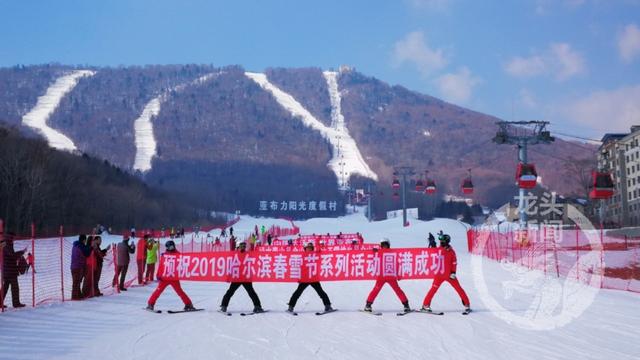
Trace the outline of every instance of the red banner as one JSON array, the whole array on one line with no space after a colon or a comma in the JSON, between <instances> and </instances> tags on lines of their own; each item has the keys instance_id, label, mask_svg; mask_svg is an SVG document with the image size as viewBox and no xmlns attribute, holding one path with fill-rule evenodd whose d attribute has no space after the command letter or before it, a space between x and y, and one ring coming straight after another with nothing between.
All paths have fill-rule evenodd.
<instances>
[{"instance_id":1,"label":"red banner","mask_svg":"<svg viewBox=\"0 0 640 360\"><path fill-rule=\"evenodd\" d=\"M304 252L225 252L162 254L158 275L165 280L173 279L199 281L249 282L300 282L323 281L374 280L379 278L416 279L429 279L449 273L445 259L445 253L440 248L406 248L375 251L361 251L355 250L324 252L320 251Z\"/></svg>"},{"instance_id":2,"label":"red banner","mask_svg":"<svg viewBox=\"0 0 640 360\"><path fill-rule=\"evenodd\" d=\"M273 240L272 245L281 246L303 246L310 242L314 243L316 247L321 244L325 246L337 246L357 244L362 244L364 240L362 236L356 233L357 234L339 234L333 235L329 234L325 235L301 235L292 239L279 239L277 238Z\"/></svg>"},{"instance_id":3,"label":"red banner","mask_svg":"<svg viewBox=\"0 0 640 360\"><path fill-rule=\"evenodd\" d=\"M362 244L353 245L349 244L348 245L326 246L319 246L320 250L324 252L342 251L349 250L372 250L381 246L378 244L364 243ZM304 245L260 245L255 247L255 251L266 252L300 252L304 251Z\"/></svg>"}]
</instances>

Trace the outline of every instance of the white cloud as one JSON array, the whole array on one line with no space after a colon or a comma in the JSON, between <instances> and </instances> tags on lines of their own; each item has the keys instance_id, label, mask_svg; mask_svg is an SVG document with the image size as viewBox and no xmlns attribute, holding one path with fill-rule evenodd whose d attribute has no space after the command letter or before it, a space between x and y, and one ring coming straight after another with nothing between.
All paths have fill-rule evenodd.
<instances>
[{"instance_id":1,"label":"white cloud","mask_svg":"<svg viewBox=\"0 0 640 360\"><path fill-rule=\"evenodd\" d=\"M531 109L538 107L538 103L536 99L534 94L532 92L525 88L524 88L520 90L519 95L519 103L525 107Z\"/></svg>"},{"instance_id":2,"label":"white cloud","mask_svg":"<svg viewBox=\"0 0 640 360\"><path fill-rule=\"evenodd\" d=\"M640 84L635 86L623 87L612 90L601 90L592 93L583 98L573 101L561 111L563 115L567 117L577 125L588 126L597 129L605 129L612 132L619 131L627 131L632 124L640 124Z\"/></svg>"},{"instance_id":3,"label":"white cloud","mask_svg":"<svg viewBox=\"0 0 640 360\"><path fill-rule=\"evenodd\" d=\"M506 64L504 68L506 72L513 76L522 78L535 76L540 75L546 72L546 66L545 61L542 57L538 56L533 56L528 58L518 57L513 58Z\"/></svg>"},{"instance_id":4,"label":"white cloud","mask_svg":"<svg viewBox=\"0 0 640 360\"><path fill-rule=\"evenodd\" d=\"M470 99L474 87L482 82L480 78L473 75L467 67L460 67L456 73L448 73L441 76L436 79L435 82L440 92L445 99L450 101L463 103L468 101Z\"/></svg>"},{"instance_id":5,"label":"white cloud","mask_svg":"<svg viewBox=\"0 0 640 360\"><path fill-rule=\"evenodd\" d=\"M405 63L413 64L423 75L428 75L447 66L448 60L442 49L434 49L428 46L422 31L416 31L408 34L402 39L396 42L394 46L393 57L394 63L399 66Z\"/></svg>"},{"instance_id":6,"label":"white cloud","mask_svg":"<svg viewBox=\"0 0 640 360\"><path fill-rule=\"evenodd\" d=\"M410 5L414 8L420 9L435 10L443 10L449 7L453 0L407 0Z\"/></svg>"},{"instance_id":7,"label":"white cloud","mask_svg":"<svg viewBox=\"0 0 640 360\"><path fill-rule=\"evenodd\" d=\"M586 65L583 56L579 53L572 49L570 45L566 43L552 43L544 52L527 57L515 56L504 65L504 70L509 74L515 77L522 78L533 77L543 75L553 76L557 81L563 81L575 76L582 74L586 71Z\"/></svg>"},{"instance_id":8,"label":"white cloud","mask_svg":"<svg viewBox=\"0 0 640 360\"><path fill-rule=\"evenodd\" d=\"M541 15L545 15L550 13L558 7L564 5L564 7L571 9L576 9L580 7L586 3L586 0L565 0L561 1L555 0L535 0L535 10L536 14Z\"/></svg>"},{"instance_id":9,"label":"white cloud","mask_svg":"<svg viewBox=\"0 0 640 360\"><path fill-rule=\"evenodd\" d=\"M640 29L634 24L628 24L618 36L618 50L620 58L625 62L628 63L632 62L636 57L640 56Z\"/></svg>"},{"instance_id":10,"label":"white cloud","mask_svg":"<svg viewBox=\"0 0 640 360\"><path fill-rule=\"evenodd\" d=\"M550 45L552 67L555 69L555 75L557 80L564 80L584 72L586 68L583 57L578 53L571 49L571 45L564 43L556 43Z\"/></svg>"}]
</instances>

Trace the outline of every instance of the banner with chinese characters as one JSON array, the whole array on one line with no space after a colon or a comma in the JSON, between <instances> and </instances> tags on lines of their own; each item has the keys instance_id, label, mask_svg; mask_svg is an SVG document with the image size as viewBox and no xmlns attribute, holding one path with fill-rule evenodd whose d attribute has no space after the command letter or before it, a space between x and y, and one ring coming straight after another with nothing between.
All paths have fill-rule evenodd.
<instances>
[{"instance_id":1,"label":"banner with chinese characters","mask_svg":"<svg viewBox=\"0 0 640 360\"><path fill-rule=\"evenodd\" d=\"M381 246L375 243L364 243L362 244L356 244L354 245L350 244L322 246L319 246L320 250L324 252L340 251L351 250L372 250ZM255 247L254 251L269 252L300 252L305 250L304 245L261 245Z\"/></svg>"},{"instance_id":2,"label":"banner with chinese characters","mask_svg":"<svg viewBox=\"0 0 640 360\"><path fill-rule=\"evenodd\" d=\"M166 253L162 255L158 274L160 278L167 280L218 281L229 282L297 282L330 281L373 280L380 278L415 279L429 279L450 273L444 257L453 255L439 248L405 248L376 251L366 250L351 250L328 252L239 252L186 253L178 254L170 254Z\"/></svg>"},{"instance_id":3,"label":"banner with chinese characters","mask_svg":"<svg viewBox=\"0 0 640 360\"><path fill-rule=\"evenodd\" d=\"M303 246L311 242L317 247L322 246L336 246L349 245L362 244L364 240L360 234L344 234L342 235L303 235L296 238L288 239L276 239L272 241L272 245L283 246L291 245L298 246Z\"/></svg>"}]
</instances>

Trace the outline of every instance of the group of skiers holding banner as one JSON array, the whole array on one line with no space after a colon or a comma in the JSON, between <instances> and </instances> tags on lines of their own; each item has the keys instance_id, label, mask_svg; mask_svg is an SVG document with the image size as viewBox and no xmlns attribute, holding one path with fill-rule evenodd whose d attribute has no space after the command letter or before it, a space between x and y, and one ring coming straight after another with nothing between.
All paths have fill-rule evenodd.
<instances>
[{"instance_id":1,"label":"group of skiers holding banner","mask_svg":"<svg viewBox=\"0 0 640 360\"><path fill-rule=\"evenodd\" d=\"M440 232L438 236L440 247L443 251L445 266L449 271L443 274L436 274L431 287L424 299L421 308L418 312L422 312L440 315L443 313L434 313L430 306L432 299L442 283L447 281L459 295L465 309L463 314L467 314L471 311L469 299L456 277L457 261L456 254L450 243L451 239L449 235ZM408 298L399 286L397 278L380 276L366 299L366 304L362 311L376 315L381 315L381 313L373 313L372 306L379 292L385 284L389 284L400 300L404 308L402 313L397 314L402 315L414 311L410 308ZM329 297L323 289L319 281L301 281L289 300L287 312L297 316L294 309L299 298L307 287L311 286L317 293L324 305L324 311L315 314L320 315L335 311L332 307ZM179 278L166 279L158 275L159 282L158 286L149 299L147 310L159 312L153 309L158 298L167 286L172 286L185 305L184 311L202 310L194 308L191 301L181 287ZM251 282L231 282L229 288L224 295L220 307L220 311L229 315L227 311L231 298L239 287L244 287L252 301L254 308L252 313L264 313L259 297L255 291ZM175 255L179 254L173 241L169 240L166 244L167 254ZM380 243L380 250L390 249L391 244L389 239L385 238ZM247 251L247 244L242 240L237 247L237 251L243 253ZM304 252L314 252L314 242L309 242L304 248ZM160 260L160 268L163 268L164 255ZM433 244L431 238L435 238L430 234L430 248Z\"/></svg>"}]
</instances>

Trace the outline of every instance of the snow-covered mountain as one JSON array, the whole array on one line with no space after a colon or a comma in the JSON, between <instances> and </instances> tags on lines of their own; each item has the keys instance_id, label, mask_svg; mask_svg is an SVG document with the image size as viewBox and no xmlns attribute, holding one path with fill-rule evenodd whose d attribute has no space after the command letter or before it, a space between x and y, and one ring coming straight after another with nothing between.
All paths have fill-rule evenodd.
<instances>
[{"instance_id":1,"label":"snow-covered mountain","mask_svg":"<svg viewBox=\"0 0 640 360\"><path fill-rule=\"evenodd\" d=\"M0 120L45 137L53 147L91 154L123 168L142 173L148 182L232 208L254 208L259 199L290 200L316 196L335 197L337 189L364 179L378 180L387 197L394 165L412 165L419 174L428 169L443 193L458 194L460 182L469 167L473 169L477 201L499 205L514 194L515 150L490 142L496 131L495 118L365 76L345 66L336 71L313 68L293 69L273 68L260 73L250 72L238 66L224 67L185 65L106 68L76 68L52 65L0 69ZM566 181L564 158L591 158L590 151L559 139L552 145L538 147L531 155L547 185L563 194L578 190L573 181ZM239 197L232 194L243 194L243 204L229 204ZM221 192L229 195L212 194L212 187Z\"/></svg>"}]
</instances>

